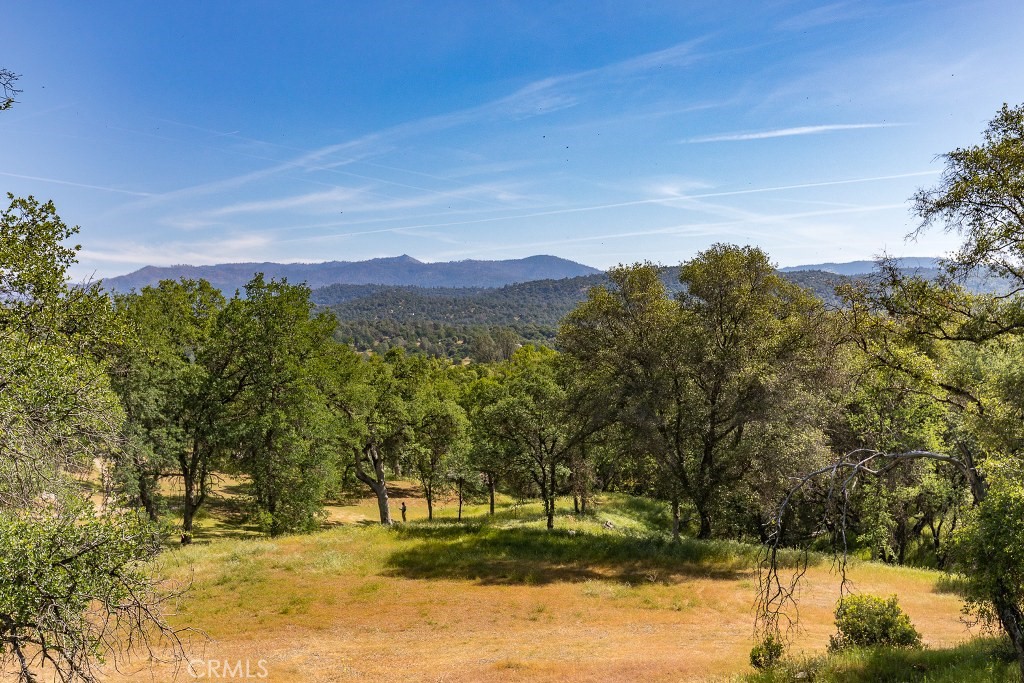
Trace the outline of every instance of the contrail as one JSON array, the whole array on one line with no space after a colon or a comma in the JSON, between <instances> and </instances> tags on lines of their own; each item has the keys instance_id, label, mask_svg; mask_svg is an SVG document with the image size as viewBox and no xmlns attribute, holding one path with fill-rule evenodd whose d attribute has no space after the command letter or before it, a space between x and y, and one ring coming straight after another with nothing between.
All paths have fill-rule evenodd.
<instances>
[{"instance_id":1,"label":"contrail","mask_svg":"<svg viewBox=\"0 0 1024 683\"><path fill-rule=\"evenodd\" d=\"M729 133L691 138L683 140L684 143L705 143L710 142L755 140L815 134L826 132L852 130L885 128L906 125L898 123L865 123L863 124L838 124L803 126L746 133Z\"/></svg>"},{"instance_id":2,"label":"contrail","mask_svg":"<svg viewBox=\"0 0 1024 683\"><path fill-rule=\"evenodd\" d=\"M731 196L853 184L939 174L939 171L922 171L916 172L872 177L768 187L696 194L672 195L656 198L569 208L557 209L505 216L439 223L428 223L399 226L404 229L447 227L495 222L584 212L651 204L664 204L677 201Z\"/></svg>"},{"instance_id":3,"label":"contrail","mask_svg":"<svg viewBox=\"0 0 1024 683\"><path fill-rule=\"evenodd\" d=\"M115 188L94 185L56 179L39 177L5 172L0 172L0 175L10 177L28 180L58 184L76 187L106 191L144 197L149 197L152 193L139 192Z\"/></svg>"}]
</instances>

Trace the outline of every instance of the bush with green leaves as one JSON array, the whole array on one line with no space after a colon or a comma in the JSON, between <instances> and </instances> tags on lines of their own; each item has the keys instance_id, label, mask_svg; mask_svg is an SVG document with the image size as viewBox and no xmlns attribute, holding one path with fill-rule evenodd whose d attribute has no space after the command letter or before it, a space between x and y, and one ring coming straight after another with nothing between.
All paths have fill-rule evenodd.
<instances>
[{"instance_id":1,"label":"bush with green leaves","mask_svg":"<svg viewBox=\"0 0 1024 683\"><path fill-rule=\"evenodd\" d=\"M896 595L885 598L863 594L848 596L841 600L835 612L836 624L838 633L830 637L829 650L837 651L851 647L885 646L890 647L920 647L922 638L912 624L909 617L899 606Z\"/></svg>"},{"instance_id":2,"label":"bush with green leaves","mask_svg":"<svg viewBox=\"0 0 1024 683\"><path fill-rule=\"evenodd\" d=\"M1019 460L1006 458L986 463L987 486L985 499L969 511L964 524L955 534L952 555L958 572L967 578L966 589L967 607L985 624L991 626L1000 623L1021 623L1013 615L1024 607L1024 475ZM1021 639L1021 631L1019 626L1015 633Z\"/></svg>"},{"instance_id":3,"label":"bush with green leaves","mask_svg":"<svg viewBox=\"0 0 1024 683\"><path fill-rule=\"evenodd\" d=\"M94 681L96 663L127 661L131 648L154 657L165 649L173 657L182 651L177 633L165 625L164 614L178 593L152 575L150 561L160 552L162 537L157 526L129 511L97 511L88 499L48 502L31 511L0 510L0 636L0 670L20 681L37 681L35 674L48 673L44 680Z\"/></svg>"},{"instance_id":4,"label":"bush with green leaves","mask_svg":"<svg viewBox=\"0 0 1024 683\"><path fill-rule=\"evenodd\" d=\"M750 653L750 662L753 667L760 670L769 669L774 667L780 662L785 651L785 645L779 637L772 635L768 635L754 646Z\"/></svg>"}]
</instances>

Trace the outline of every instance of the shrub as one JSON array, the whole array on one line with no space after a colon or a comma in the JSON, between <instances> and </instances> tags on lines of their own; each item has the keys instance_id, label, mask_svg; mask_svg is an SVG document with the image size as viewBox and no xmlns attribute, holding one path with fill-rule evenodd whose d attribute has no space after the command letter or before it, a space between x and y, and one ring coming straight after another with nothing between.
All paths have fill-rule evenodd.
<instances>
[{"instance_id":1,"label":"shrub","mask_svg":"<svg viewBox=\"0 0 1024 683\"><path fill-rule=\"evenodd\" d=\"M750 662L753 667L760 670L771 668L778 664L782 657L785 647L782 641L777 637L773 635L768 635L760 642L753 647L750 653Z\"/></svg>"},{"instance_id":2,"label":"shrub","mask_svg":"<svg viewBox=\"0 0 1024 683\"><path fill-rule=\"evenodd\" d=\"M835 651L860 646L917 647L921 645L920 635L913 626L908 616L899 606L895 594L887 599L870 595L854 595L841 600L835 612L838 633L830 638L829 650Z\"/></svg>"}]
</instances>

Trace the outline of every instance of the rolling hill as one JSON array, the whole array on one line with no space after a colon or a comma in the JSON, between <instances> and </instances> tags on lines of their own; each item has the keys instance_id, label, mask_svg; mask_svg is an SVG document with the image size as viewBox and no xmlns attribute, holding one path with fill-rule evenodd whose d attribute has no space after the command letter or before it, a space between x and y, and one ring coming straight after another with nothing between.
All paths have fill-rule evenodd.
<instances>
[{"instance_id":1,"label":"rolling hill","mask_svg":"<svg viewBox=\"0 0 1024 683\"><path fill-rule=\"evenodd\" d=\"M363 351L383 352L394 347L457 359L468 358L478 361L496 360L502 356L500 339L511 334L520 342L553 344L560 320L585 299L590 288L608 283L607 277L601 273L579 277L531 281L494 288L436 288L365 285L333 285L312 291L312 301L334 313L339 320L336 338ZM828 303L839 303L833 288L850 278L821 271L784 272L787 279L811 291ZM661 277L667 289L672 294L681 290L678 267L666 268Z\"/></svg>"}]
</instances>

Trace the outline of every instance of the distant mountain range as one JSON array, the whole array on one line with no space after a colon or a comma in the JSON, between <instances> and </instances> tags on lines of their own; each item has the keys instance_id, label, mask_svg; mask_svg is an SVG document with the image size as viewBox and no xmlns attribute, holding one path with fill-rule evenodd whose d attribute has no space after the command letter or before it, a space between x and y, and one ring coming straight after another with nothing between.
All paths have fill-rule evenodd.
<instances>
[{"instance_id":1,"label":"distant mountain range","mask_svg":"<svg viewBox=\"0 0 1024 683\"><path fill-rule=\"evenodd\" d=\"M164 279L205 279L228 295L243 287L258 271L268 278L285 278L292 283L305 283L313 289L335 284L437 287L499 287L514 283L548 279L560 279L601 273L598 269L553 256L541 255L518 259L490 261L472 260L449 262L425 263L406 255L355 262L337 261L310 264L298 263L238 263L201 266L181 265L165 267L148 266L126 275L106 279L102 282L108 290L124 292L155 284Z\"/></svg>"},{"instance_id":2,"label":"distant mountain range","mask_svg":"<svg viewBox=\"0 0 1024 683\"><path fill-rule=\"evenodd\" d=\"M816 264L800 265L780 268L780 272L793 272L817 270L847 276L853 276L869 274L876 270L876 261L860 260L840 263L829 262ZM904 257L896 260L902 269L909 270L938 270L940 263L940 259L931 257Z\"/></svg>"},{"instance_id":3,"label":"distant mountain range","mask_svg":"<svg viewBox=\"0 0 1024 683\"><path fill-rule=\"evenodd\" d=\"M155 284L164 279L205 279L228 295L241 288L259 271L269 278L286 278L293 283L305 283L313 289L335 285L352 285L439 288L496 288L512 284L544 280L556 280L602 274L598 269L558 257L541 255L518 259L488 261L483 260L425 263L407 255L379 258L363 261L335 261L320 263L233 263L201 266L181 265L163 267L147 266L129 274L105 279L104 286L111 291L125 292ZM785 273L813 271L845 276L867 275L875 270L875 261L861 260L841 263L832 262L792 266L779 269ZM939 259L927 257L899 258L902 267L930 277L938 271Z\"/></svg>"}]
</instances>

